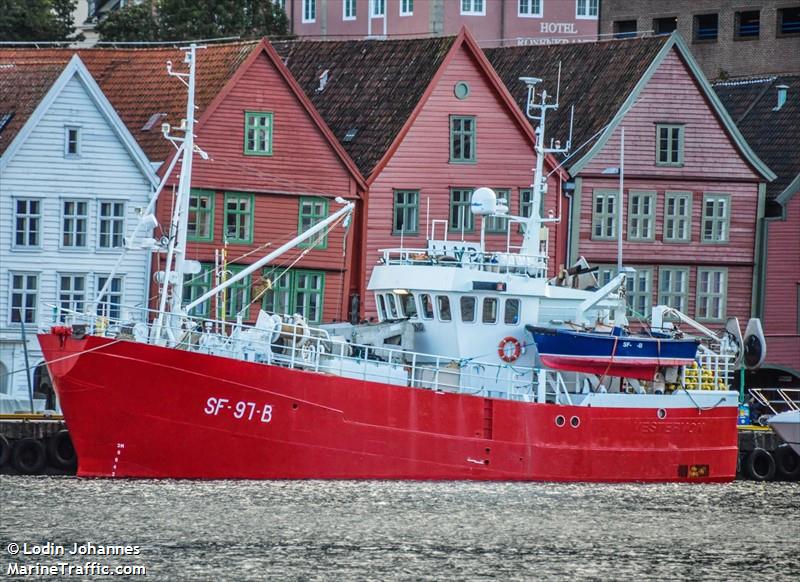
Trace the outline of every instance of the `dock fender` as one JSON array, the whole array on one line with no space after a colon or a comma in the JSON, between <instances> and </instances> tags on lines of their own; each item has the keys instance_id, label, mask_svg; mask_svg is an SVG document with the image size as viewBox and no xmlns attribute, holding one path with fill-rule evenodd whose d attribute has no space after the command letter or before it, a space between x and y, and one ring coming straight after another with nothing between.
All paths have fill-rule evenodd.
<instances>
[{"instance_id":1,"label":"dock fender","mask_svg":"<svg viewBox=\"0 0 800 582\"><path fill-rule=\"evenodd\" d=\"M20 473L30 475L39 473L44 469L46 462L46 455L45 448L41 441L31 438L23 438L15 441L12 450L11 459L13 467Z\"/></svg>"},{"instance_id":2,"label":"dock fender","mask_svg":"<svg viewBox=\"0 0 800 582\"><path fill-rule=\"evenodd\" d=\"M68 431L69 430L63 429L57 432L50 437L47 442L47 456L51 465L59 469L71 469L75 467L77 462L77 458L75 450Z\"/></svg>"},{"instance_id":3,"label":"dock fender","mask_svg":"<svg viewBox=\"0 0 800 582\"><path fill-rule=\"evenodd\" d=\"M775 461L777 474L784 479L789 480L795 480L800 478L800 458L788 444L781 444L775 451L774 457Z\"/></svg>"},{"instance_id":4,"label":"dock fender","mask_svg":"<svg viewBox=\"0 0 800 582\"><path fill-rule=\"evenodd\" d=\"M10 458L11 452L11 446L8 440L4 435L0 435L0 469L7 464Z\"/></svg>"},{"instance_id":5,"label":"dock fender","mask_svg":"<svg viewBox=\"0 0 800 582\"><path fill-rule=\"evenodd\" d=\"M756 481L770 481L774 478L776 470L776 465L775 460L770 452L762 448L754 448L747 456L745 460L744 466L747 476Z\"/></svg>"}]
</instances>

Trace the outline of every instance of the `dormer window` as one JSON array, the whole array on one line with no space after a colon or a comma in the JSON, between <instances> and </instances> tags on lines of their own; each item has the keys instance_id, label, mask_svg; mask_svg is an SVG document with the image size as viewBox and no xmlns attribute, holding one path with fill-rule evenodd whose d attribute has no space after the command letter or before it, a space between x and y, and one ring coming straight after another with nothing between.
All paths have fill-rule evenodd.
<instances>
[{"instance_id":1,"label":"dormer window","mask_svg":"<svg viewBox=\"0 0 800 582\"><path fill-rule=\"evenodd\" d=\"M65 127L65 157L80 157L81 150L80 135L80 128L76 127Z\"/></svg>"}]
</instances>

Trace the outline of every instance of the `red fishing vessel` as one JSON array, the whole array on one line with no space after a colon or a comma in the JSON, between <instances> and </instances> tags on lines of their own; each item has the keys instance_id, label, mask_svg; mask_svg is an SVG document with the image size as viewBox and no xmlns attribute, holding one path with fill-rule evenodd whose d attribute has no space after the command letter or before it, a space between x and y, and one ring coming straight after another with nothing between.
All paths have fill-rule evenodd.
<instances>
[{"instance_id":1,"label":"red fishing vessel","mask_svg":"<svg viewBox=\"0 0 800 582\"><path fill-rule=\"evenodd\" d=\"M38 336L79 458L78 476L219 479L446 479L593 481L728 481L735 477L737 454L737 394L729 390L699 390L683 381L683 368L666 365L645 381L543 369L534 346L524 341L524 325L624 324L623 274L604 286L546 279L547 248L538 211L543 182L542 159L554 150L543 147L545 113L554 106L543 92L537 104L534 79L529 79L529 111L538 111L537 156L532 217L509 216L505 206L488 188L476 191L471 209L478 216L501 216L511 229L526 224L522 250L490 253L480 244L431 240L425 249L387 249L370 282L379 312L379 324L362 326L342 324L310 328L301 316L261 313L254 326L191 318L194 308L280 256L286 250L348 218L354 206L347 204L307 231L186 305L182 304L184 275L193 273L184 257L193 139L193 109L190 98L180 151L182 158L180 188L166 243L160 309L133 322L66 312L68 323ZM708 331L699 365L720 385L729 379L733 358L731 345ZM189 95L193 95L195 46L187 51Z\"/></svg>"}]
</instances>

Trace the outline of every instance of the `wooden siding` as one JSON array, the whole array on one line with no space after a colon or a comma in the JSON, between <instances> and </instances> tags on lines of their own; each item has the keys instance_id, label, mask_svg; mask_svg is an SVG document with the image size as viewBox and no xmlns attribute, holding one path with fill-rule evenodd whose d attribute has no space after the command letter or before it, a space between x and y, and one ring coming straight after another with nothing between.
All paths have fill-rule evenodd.
<instances>
[{"instance_id":1,"label":"wooden siding","mask_svg":"<svg viewBox=\"0 0 800 582\"><path fill-rule=\"evenodd\" d=\"M785 220L768 221L768 246L766 256L767 261L764 318L764 326L767 339L767 362L788 367L800 371L800 195L797 194L787 202Z\"/></svg>"},{"instance_id":2,"label":"wooden siding","mask_svg":"<svg viewBox=\"0 0 800 582\"><path fill-rule=\"evenodd\" d=\"M94 299L97 275L109 274L118 258L119 251L98 250L98 200L125 201L126 233L131 234L137 223L135 209L146 207L152 190L147 180L94 102L79 77L73 77L65 86L23 145L3 171L0 183L0 254L2 261L0 272L0 340L16 341L19 337L19 324L11 325L9 311L11 271L39 273L38 324L47 325L53 320L50 305L57 303L58 274L87 274L87 300ZM38 198L41 202L41 246L36 249L13 247L14 219L13 200L17 198ZM145 250L129 251L118 270L123 279L123 305L143 307L146 300L149 256ZM87 200L89 213L87 248L78 250L61 249L61 231L62 201L68 198ZM81 158L66 158L64 154L65 125L80 126ZM9 370L23 368L21 345L14 346L0 341L4 346L0 356ZM27 345L31 351L31 365L41 362L41 352L33 335ZM16 391L27 394L25 374L15 374L12 382ZM15 362L4 361L13 352Z\"/></svg>"},{"instance_id":3,"label":"wooden siding","mask_svg":"<svg viewBox=\"0 0 800 582\"><path fill-rule=\"evenodd\" d=\"M419 190L419 234L404 236L404 247L426 247L426 212L430 203L430 220L449 218L450 188L487 186L497 189L511 189L510 213L519 214L519 190L530 187L535 159L531 142L519 127L466 48L462 47L450 62L412 126L388 163L373 181L369 191L365 284L379 258L379 249L400 247L400 236L392 236L393 193L395 189ZM476 163L449 163L449 115L475 115L477 136ZM551 209L558 213L558 183L552 177L545 201L545 212ZM487 248L493 250L505 249L505 234L486 234ZM461 101L454 96L454 84L464 80L471 86L468 98ZM366 315L375 315L374 299L368 292L362 298ZM476 217L474 232L465 234L464 240L475 241L480 240L479 221ZM555 228L551 228L551 257L555 254ZM513 244L521 244L521 237L514 228ZM449 233L447 238L458 240L461 233ZM443 235L440 227L437 236Z\"/></svg>"},{"instance_id":4,"label":"wooden siding","mask_svg":"<svg viewBox=\"0 0 800 582\"><path fill-rule=\"evenodd\" d=\"M298 234L299 196L327 197L331 214L340 207L333 199L338 196L356 200L359 195L356 181L268 57L262 53L235 83L218 107L197 130L197 143L210 154L210 160L194 159L192 182L194 188L215 191L214 238L210 243L189 242L188 257L213 264L215 250L223 247L224 192L254 193L254 223L252 244L228 244L229 259L233 260L268 243L264 251L256 251L236 263L250 264ZM327 249L293 249L275 263L301 269L322 269L326 271L323 320L327 321L347 318L352 275L346 258L351 254L353 233L348 234L340 225L329 234ZM271 156L244 156L244 111L273 112L273 143ZM165 196L158 202L161 221L167 220L172 206L172 197ZM254 304L250 320L255 319L258 307Z\"/></svg>"}]
</instances>

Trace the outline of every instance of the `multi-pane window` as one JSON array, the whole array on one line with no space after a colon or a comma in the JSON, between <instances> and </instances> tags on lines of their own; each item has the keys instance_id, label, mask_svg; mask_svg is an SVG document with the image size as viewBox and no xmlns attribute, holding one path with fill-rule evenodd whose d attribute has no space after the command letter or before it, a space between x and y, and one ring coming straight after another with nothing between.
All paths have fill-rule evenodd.
<instances>
[{"instance_id":1,"label":"multi-pane window","mask_svg":"<svg viewBox=\"0 0 800 582\"><path fill-rule=\"evenodd\" d=\"M224 214L225 234L225 241L231 243L251 243L253 231L253 195L249 194L230 193L226 193L224 198L225 210Z\"/></svg>"},{"instance_id":2,"label":"multi-pane window","mask_svg":"<svg viewBox=\"0 0 800 582\"><path fill-rule=\"evenodd\" d=\"M301 197L299 201L298 233L303 233L321 221L328 217L328 200L324 198L310 197ZM321 231L299 245L302 247L311 247L321 249L327 248L327 235L325 230Z\"/></svg>"},{"instance_id":3,"label":"multi-pane window","mask_svg":"<svg viewBox=\"0 0 800 582\"><path fill-rule=\"evenodd\" d=\"M408 16L413 15L414 5L414 0L401 0L400 5L400 16Z\"/></svg>"},{"instance_id":4,"label":"multi-pane window","mask_svg":"<svg viewBox=\"0 0 800 582\"><path fill-rule=\"evenodd\" d=\"M41 227L41 201L34 199L18 199L14 200L15 216L14 244L18 247L36 247L40 245Z\"/></svg>"},{"instance_id":5,"label":"multi-pane window","mask_svg":"<svg viewBox=\"0 0 800 582\"><path fill-rule=\"evenodd\" d=\"M520 189L520 217L528 218L531 216L533 207L533 189ZM540 196L539 213L540 219L544 214L544 196ZM520 232L524 233L526 225L523 222L520 226Z\"/></svg>"},{"instance_id":6,"label":"multi-pane window","mask_svg":"<svg viewBox=\"0 0 800 582\"><path fill-rule=\"evenodd\" d=\"M225 296L224 300L225 316L225 320L235 320L240 313L245 321L248 319L249 314L250 298L251 276L249 275L232 284L224 291ZM230 279L245 268L244 266L229 266L226 279Z\"/></svg>"},{"instance_id":7,"label":"multi-pane window","mask_svg":"<svg viewBox=\"0 0 800 582\"><path fill-rule=\"evenodd\" d=\"M576 0L576 14L577 18L591 19L595 19L598 17L599 7L599 0Z\"/></svg>"},{"instance_id":8,"label":"multi-pane window","mask_svg":"<svg viewBox=\"0 0 800 582\"><path fill-rule=\"evenodd\" d=\"M688 291L689 277L688 269L684 268L670 267L661 267L659 270L659 284L658 303L669 306L682 312L686 312Z\"/></svg>"},{"instance_id":9,"label":"multi-pane window","mask_svg":"<svg viewBox=\"0 0 800 582\"><path fill-rule=\"evenodd\" d=\"M702 237L702 242L709 243L724 243L728 241L729 237L730 203L730 196L722 194L705 194L703 200Z\"/></svg>"},{"instance_id":10,"label":"multi-pane window","mask_svg":"<svg viewBox=\"0 0 800 582\"><path fill-rule=\"evenodd\" d=\"M212 191L192 190L190 196L188 216L187 239L192 241L209 242L213 241L214 215L214 211L215 193Z\"/></svg>"},{"instance_id":11,"label":"multi-pane window","mask_svg":"<svg viewBox=\"0 0 800 582\"><path fill-rule=\"evenodd\" d=\"M725 315L725 300L727 289L727 269L697 268L697 277L696 318L703 320L711 320L720 321L724 319Z\"/></svg>"},{"instance_id":12,"label":"multi-pane window","mask_svg":"<svg viewBox=\"0 0 800 582\"><path fill-rule=\"evenodd\" d=\"M450 211L449 230L452 232L472 232L473 228L473 216L471 210L471 196L474 189L468 188L457 188L451 190L450 197Z\"/></svg>"},{"instance_id":13,"label":"multi-pane window","mask_svg":"<svg viewBox=\"0 0 800 582\"><path fill-rule=\"evenodd\" d=\"M616 274L616 267L609 265L598 265L597 270L595 274L599 287L603 287L611 281Z\"/></svg>"},{"instance_id":14,"label":"multi-pane window","mask_svg":"<svg viewBox=\"0 0 800 582\"><path fill-rule=\"evenodd\" d=\"M307 23L316 22L316 6L317 0L303 0L302 11L302 22Z\"/></svg>"},{"instance_id":15,"label":"multi-pane window","mask_svg":"<svg viewBox=\"0 0 800 582\"><path fill-rule=\"evenodd\" d=\"M450 162L463 163L476 162L476 118L473 116L450 116Z\"/></svg>"},{"instance_id":16,"label":"multi-pane window","mask_svg":"<svg viewBox=\"0 0 800 582\"><path fill-rule=\"evenodd\" d=\"M654 239L655 210L656 196L656 192L643 192L631 191L628 196L628 240L639 241L650 241Z\"/></svg>"},{"instance_id":17,"label":"multi-pane window","mask_svg":"<svg viewBox=\"0 0 800 582\"><path fill-rule=\"evenodd\" d=\"M760 10L752 10L750 11L735 12L735 38L740 39L758 39L760 31Z\"/></svg>"},{"instance_id":18,"label":"multi-pane window","mask_svg":"<svg viewBox=\"0 0 800 582\"><path fill-rule=\"evenodd\" d=\"M65 127L65 143L64 147L65 157L80 157L81 149L80 128L76 127Z\"/></svg>"},{"instance_id":19,"label":"multi-pane window","mask_svg":"<svg viewBox=\"0 0 800 582\"><path fill-rule=\"evenodd\" d=\"M62 236L62 246L68 248L83 248L87 246L88 201L74 200L64 200L63 205Z\"/></svg>"},{"instance_id":20,"label":"multi-pane window","mask_svg":"<svg viewBox=\"0 0 800 582\"><path fill-rule=\"evenodd\" d=\"M392 233L398 235L417 234L419 229L419 191L415 190L394 190L394 197L393 220Z\"/></svg>"},{"instance_id":21,"label":"multi-pane window","mask_svg":"<svg viewBox=\"0 0 800 582\"><path fill-rule=\"evenodd\" d=\"M694 42L709 42L716 41L718 37L719 25L719 20L717 13L694 15Z\"/></svg>"},{"instance_id":22,"label":"multi-pane window","mask_svg":"<svg viewBox=\"0 0 800 582\"><path fill-rule=\"evenodd\" d=\"M666 192L665 201L663 231L663 240L666 242L689 242L691 239L691 216L692 196L691 192Z\"/></svg>"},{"instance_id":23,"label":"multi-pane window","mask_svg":"<svg viewBox=\"0 0 800 582\"><path fill-rule=\"evenodd\" d=\"M461 15L485 15L485 0L460 0L461 8Z\"/></svg>"},{"instance_id":24,"label":"multi-pane window","mask_svg":"<svg viewBox=\"0 0 800 582\"><path fill-rule=\"evenodd\" d=\"M60 318L62 322L67 316L84 312L86 297L86 274L65 274L59 276L59 303L61 311Z\"/></svg>"},{"instance_id":25,"label":"multi-pane window","mask_svg":"<svg viewBox=\"0 0 800 582\"><path fill-rule=\"evenodd\" d=\"M486 216L484 218L486 227L485 230L488 233L507 233L508 218L499 216ZM509 189L496 189L497 198L506 200L506 202L509 202L511 193Z\"/></svg>"},{"instance_id":26,"label":"multi-pane window","mask_svg":"<svg viewBox=\"0 0 800 582\"><path fill-rule=\"evenodd\" d=\"M244 153L247 155L262 155L267 156L272 155L273 129L273 114L270 112L245 112L245 136Z\"/></svg>"},{"instance_id":27,"label":"multi-pane window","mask_svg":"<svg viewBox=\"0 0 800 582\"><path fill-rule=\"evenodd\" d=\"M356 0L343 0L343 20L355 20L357 15L356 10Z\"/></svg>"},{"instance_id":28,"label":"multi-pane window","mask_svg":"<svg viewBox=\"0 0 800 582\"><path fill-rule=\"evenodd\" d=\"M679 166L683 165L684 157L684 137L685 129L683 125L675 124L658 124L656 127L656 165L667 166Z\"/></svg>"},{"instance_id":29,"label":"multi-pane window","mask_svg":"<svg viewBox=\"0 0 800 582\"><path fill-rule=\"evenodd\" d=\"M107 249L123 247L124 242L124 226L125 202L101 201L99 207L99 224L98 247Z\"/></svg>"},{"instance_id":30,"label":"multi-pane window","mask_svg":"<svg viewBox=\"0 0 800 582\"><path fill-rule=\"evenodd\" d=\"M523 17L542 17L542 0L518 0L518 16Z\"/></svg>"},{"instance_id":31,"label":"multi-pane window","mask_svg":"<svg viewBox=\"0 0 800 582\"><path fill-rule=\"evenodd\" d=\"M10 323L35 323L37 318L38 275L31 273L10 273L11 283L11 300L9 317Z\"/></svg>"},{"instance_id":32,"label":"multi-pane window","mask_svg":"<svg viewBox=\"0 0 800 582\"><path fill-rule=\"evenodd\" d=\"M626 279L626 302L629 311L634 318L640 319L644 319L649 316L652 302L652 268L637 267L635 272L628 272Z\"/></svg>"},{"instance_id":33,"label":"multi-pane window","mask_svg":"<svg viewBox=\"0 0 800 582\"><path fill-rule=\"evenodd\" d=\"M325 273L320 271L296 270L285 271L268 269L263 277L269 280L269 287L264 296L262 304L264 310L280 314L300 314L310 323L319 324L322 320L324 297ZM385 302L380 297L386 314Z\"/></svg>"},{"instance_id":34,"label":"multi-pane window","mask_svg":"<svg viewBox=\"0 0 800 582\"><path fill-rule=\"evenodd\" d=\"M616 203L618 195L617 191L595 191L593 201L592 224L591 238L595 240L612 240L616 239L617 233Z\"/></svg>"},{"instance_id":35,"label":"multi-pane window","mask_svg":"<svg viewBox=\"0 0 800 582\"><path fill-rule=\"evenodd\" d=\"M370 0L370 11L372 17L385 17L385 0Z\"/></svg>"},{"instance_id":36,"label":"multi-pane window","mask_svg":"<svg viewBox=\"0 0 800 582\"><path fill-rule=\"evenodd\" d=\"M183 300L183 304L189 304L200 297L211 289L212 285L213 266L206 264L202 264L200 273L184 275ZM207 317L210 313L210 299L197 306L191 311L190 315L200 317Z\"/></svg>"},{"instance_id":37,"label":"multi-pane window","mask_svg":"<svg viewBox=\"0 0 800 582\"><path fill-rule=\"evenodd\" d=\"M117 276L112 278L107 290L98 303L97 308L97 314L112 319L117 320L121 318L122 295L122 290L123 284L122 277ZM108 276L97 276L96 292L99 294L108 280Z\"/></svg>"}]
</instances>

